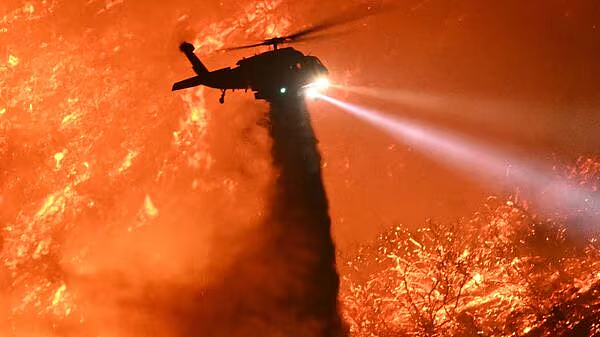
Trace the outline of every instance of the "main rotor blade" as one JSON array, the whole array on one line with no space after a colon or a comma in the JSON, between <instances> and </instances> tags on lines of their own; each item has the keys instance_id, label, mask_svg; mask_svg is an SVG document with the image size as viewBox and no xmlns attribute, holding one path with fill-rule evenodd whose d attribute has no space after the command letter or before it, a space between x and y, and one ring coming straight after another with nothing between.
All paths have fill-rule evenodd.
<instances>
[{"instance_id":1,"label":"main rotor blade","mask_svg":"<svg viewBox=\"0 0 600 337\"><path fill-rule=\"evenodd\" d=\"M354 31L348 30L343 30L345 31L326 33L322 33L314 35L304 35L299 38L297 38L286 43L299 43L316 40L325 40L339 37L348 35L352 33Z\"/></svg>"},{"instance_id":2,"label":"main rotor blade","mask_svg":"<svg viewBox=\"0 0 600 337\"><path fill-rule=\"evenodd\" d=\"M282 39L296 40L307 35L315 33L358 20L364 18L381 13L386 10L393 9L391 5L386 6L380 6L376 8L367 8L365 13L365 7L357 7L352 10L324 21L323 22L283 37Z\"/></svg>"},{"instance_id":3,"label":"main rotor blade","mask_svg":"<svg viewBox=\"0 0 600 337\"><path fill-rule=\"evenodd\" d=\"M244 49L256 47L264 45L267 45L266 41L263 41L263 42L245 45L234 47L227 48L223 49L220 49L220 51L230 51Z\"/></svg>"},{"instance_id":4,"label":"main rotor blade","mask_svg":"<svg viewBox=\"0 0 600 337\"><path fill-rule=\"evenodd\" d=\"M277 44L298 42L302 41L315 39L321 37L322 35L311 37L306 36L323 31L328 29L364 18L375 15L394 8L396 6L388 5L383 5L378 7L366 8L364 6L356 7L337 16L331 18L320 23L286 36L267 39L261 42L257 43L222 49L219 51L230 51L251 48L266 45L273 45Z\"/></svg>"}]
</instances>

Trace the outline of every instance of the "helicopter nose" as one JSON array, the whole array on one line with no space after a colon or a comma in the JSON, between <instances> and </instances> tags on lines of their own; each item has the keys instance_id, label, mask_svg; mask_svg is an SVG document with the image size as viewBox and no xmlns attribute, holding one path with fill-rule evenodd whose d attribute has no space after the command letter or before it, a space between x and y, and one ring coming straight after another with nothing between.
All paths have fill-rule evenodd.
<instances>
[{"instance_id":1,"label":"helicopter nose","mask_svg":"<svg viewBox=\"0 0 600 337\"><path fill-rule=\"evenodd\" d=\"M319 71L318 69L319 77L328 77L329 73L327 68L326 67L321 65Z\"/></svg>"}]
</instances>

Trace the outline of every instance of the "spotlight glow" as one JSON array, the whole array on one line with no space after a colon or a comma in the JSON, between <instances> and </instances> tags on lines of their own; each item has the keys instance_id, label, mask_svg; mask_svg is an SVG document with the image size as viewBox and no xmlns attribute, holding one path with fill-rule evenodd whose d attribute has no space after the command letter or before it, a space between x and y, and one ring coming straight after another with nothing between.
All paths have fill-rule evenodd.
<instances>
[{"instance_id":1,"label":"spotlight glow","mask_svg":"<svg viewBox=\"0 0 600 337\"><path fill-rule=\"evenodd\" d=\"M330 85L330 83L329 79L325 77L320 77L322 78L318 78L313 82L307 85L303 86L303 91L306 97L310 98L315 99L319 97L321 93L325 92Z\"/></svg>"},{"instance_id":2,"label":"spotlight glow","mask_svg":"<svg viewBox=\"0 0 600 337\"><path fill-rule=\"evenodd\" d=\"M320 95L320 94L317 88L306 88L305 91L305 95L308 97L313 99L319 97Z\"/></svg>"},{"instance_id":3,"label":"spotlight glow","mask_svg":"<svg viewBox=\"0 0 600 337\"><path fill-rule=\"evenodd\" d=\"M314 86L318 88L318 89L322 91L326 90L329 86L330 85L330 81L326 78L323 77L318 79L314 82Z\"/></svg>"},{"instance_id":4,"label":"spotlight glow","mask_svg":"<svg viewBox=\"0 0 600 337\"><path fill-rule=\"evenodd\" d=\"M579 146L590 149L585 151L575 150L579 152L596 152L593 144L585 145L581 143L588 143L588 135L597 133L598 124L591 121L586 123L581 120L570 121L564 118L565 114L561 111L566 107L559 104L549 104L540 100L522 97L509 97L484 95L473 93L438 91L430 91L426 89L411 90L407 88L397 88L366 86L340 85L335 83L330 86L340 91L374 99L380 102L406 108L408 113L414 114L418 112L420 119L441 118L447 122L453 122L465 126L480 128L505 136L518 138L527 142L536 143L544 138L543 142L552 142L556 144L582 144ZM589 107L575 103L569 105L568 109L573 111L573 116L587 116ZM578 133L564 132L569 128L565 123L571 123L579 129ZM539 118L540 122L531 123Z\"/></svg>"},{"instance_id":5,"label":"spotlight glow","mask_svg":"<svg viewBox=\"0 0 600 337\"><path fill-rule=\"evenodd\" d=\"M552 172L539 164L518 159L514 156L461 136L395 116L390 116L352 104L318 93L318 97L381 129L393 137L418 149L425 154L436 160L472 174L492 179L496 182L513 187L515 185L536 196L540 210L549 216L565 215L581 217L583 221L591 220L596 225L600 219L600 199L591 191L587 191L559 180Z\"/></svg>"}]
</instances>

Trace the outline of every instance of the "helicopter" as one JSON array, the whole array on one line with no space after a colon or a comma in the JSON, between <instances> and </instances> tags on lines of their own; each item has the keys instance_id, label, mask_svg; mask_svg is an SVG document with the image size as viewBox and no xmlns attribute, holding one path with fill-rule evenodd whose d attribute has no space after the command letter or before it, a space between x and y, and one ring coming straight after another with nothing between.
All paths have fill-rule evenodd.
<instances>
[{"instance_id":1,"label":"helicopter","mask_svg":"<svg viewBox=\"0 0 600 337\"><path fill-rule=\"evenodd\" d=\"M207 68L194 53L195 48L191 43L183 42L179 48L189 60L196 75L173 84L172 91L189 88L201 85L222 90L218 103L224 104L226 90L252 90L256 99L262 99L271 101L288 97L292 95L314 97L329 86L328 70L317 57L305 54L291 47L280 48L280 45L305 41L328 36L323 34L315 36L313 35L324 30L377 13L382 9L370 7L360 12L356 10L341 15L286 36L270 38L256 43L221 50L228 51L267 46L272 46L271 50L246 58L239 60L234 68L228 67L212 71Z\"/></svg>"}]
</instances>

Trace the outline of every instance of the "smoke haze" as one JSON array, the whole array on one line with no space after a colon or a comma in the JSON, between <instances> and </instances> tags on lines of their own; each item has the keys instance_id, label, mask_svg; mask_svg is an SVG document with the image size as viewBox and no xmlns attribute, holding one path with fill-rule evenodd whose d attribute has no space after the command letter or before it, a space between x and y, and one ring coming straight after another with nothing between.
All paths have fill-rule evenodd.
<instances>
[{"instance_id":1,"label":"smoke haze","mask_svg":"<svg viewBox=\"0 0 600 337\"><path fill-rule=\"evenodd\" d=\"M292 32L356 4L348 1L174 1L102 0L78 1L42 0L0 2L0 334L4 336L103 336L192 335L209 323L231 321L232 303L223 300L223 286L233 290L226 297L236 298L262 285L266 267L247 283L234 277L248 272L242 261L258 261L273 250L252 251L266 242L264 227L272 228L278 213L269 213L269 201L278 193L268 128L261 126L270 107L241 92L228 93L224 107L216 104L219 92L198 88L175 94L168 91L173 82L193 73L177 46L183 39L193 42L209 70L229 66L255 51L218 54L217 49ZM318 56L329 69L335 83L406 90L413 93L460 98L434 114L424 114L415 106L407 112L425 122L517 149L526 157L548 161L599 150L598 90L600 75L599 5L597 1L466 1L459 2L435 1L401 1L401 10L357 23L355 33L296 46L305 53ZM321 146L334 233L340 248L374 237L382 225L419 223L428 217L451 221L477 209L482 198L497 189L439 164L342 113L312 103L310 109ZM321 235L305 258L310 264L329 270L326 280L332 280L329 261L312 261L313 253L327 248L328 238ZM510 111L516 102L533 102L541 109ZM465 103L483 97L493 106L482 110ZM383 110L397 108L378 102ZM329 301L324 312L334 307Z\"/></svg>"}]
</instances>

